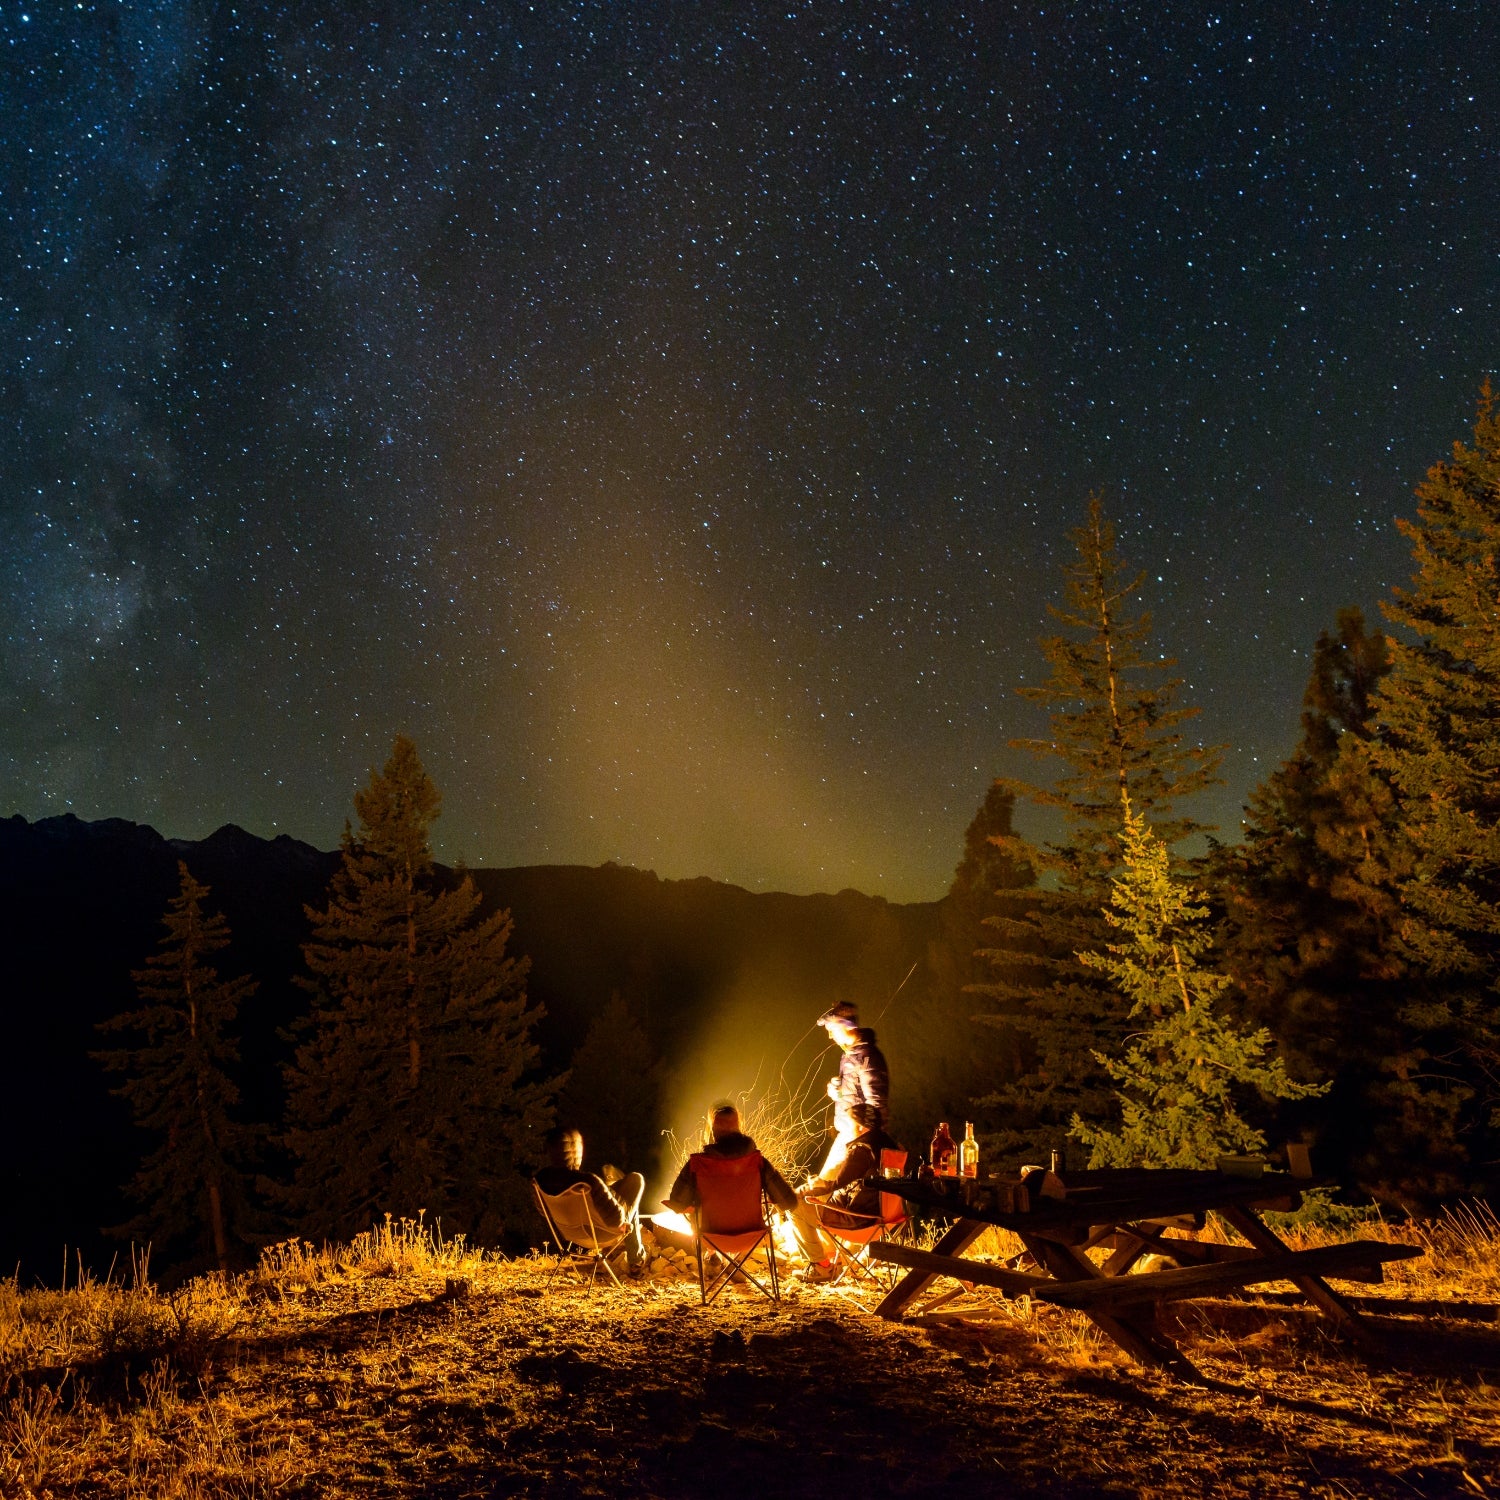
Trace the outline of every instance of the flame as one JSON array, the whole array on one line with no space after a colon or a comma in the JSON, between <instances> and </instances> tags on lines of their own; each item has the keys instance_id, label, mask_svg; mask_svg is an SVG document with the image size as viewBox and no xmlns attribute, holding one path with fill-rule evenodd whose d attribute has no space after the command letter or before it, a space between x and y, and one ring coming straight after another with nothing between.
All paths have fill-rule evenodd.
<instances>
[{"instance_id":1,"label":"flame","mask_svg":"<svg viewBox=\"0 0 1500 1500\"><path fill-rule=\"evenodd\" d=\"M650 1216L647 1222L653 1226L660 1226L669 1231L692 1239L694 1231L691 1220L684 1214L668 1209L663 1209Z\"/></svg>"}]
</instances>

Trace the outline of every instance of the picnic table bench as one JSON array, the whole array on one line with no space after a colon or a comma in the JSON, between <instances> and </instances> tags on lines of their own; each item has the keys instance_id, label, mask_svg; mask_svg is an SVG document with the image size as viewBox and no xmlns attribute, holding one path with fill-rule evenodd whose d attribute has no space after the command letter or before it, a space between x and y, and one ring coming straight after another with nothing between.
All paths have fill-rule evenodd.
<instances>
[{"instance_id":1,"label":"picnic table bench","mask_svg":"<svg viewBox=\"0 0 1500 1500\"><path fill-rule=\"evenodd\" d=\"M900 1319L939 1275L1082 1311L1136 1361L1190 1380L1202 1379L1195 1367L1157 1326L1153 1309L1161 1303L1287 1280L1347 1334L1368 1347L1379 1347L1378 1334L1324 1278L1379 1282L1384 1263L1422 1254L1417 1247L1365 1239L1294 1252L1260 1218L1261 1211L1296 1207L1300 1190L1318 1184L1281 1173L1244 1178L1213 1171L1131 1169L1068 1173L1062 1197L1042 1197L1024 1208L994 1206L1000 1198L984 1184L954 1179L888 1178L881 1186L922 1209L955 1219L930 1251L885 1241L871 1245L871 1258L907 1269L876 1311L885 1318ZM1017 1234L1033 1266L1000 1266L965 1258L964 1253L992 1225ZM1193 1237L1213 1211L1248 1242L1238 1246ZM1148 1253L1172 1260L1174 1268L1129 1275L1133 1266ZM1086 1252L1102 1246L1111 1252L1101 1267Z\"/></svg>"}]
</instances>

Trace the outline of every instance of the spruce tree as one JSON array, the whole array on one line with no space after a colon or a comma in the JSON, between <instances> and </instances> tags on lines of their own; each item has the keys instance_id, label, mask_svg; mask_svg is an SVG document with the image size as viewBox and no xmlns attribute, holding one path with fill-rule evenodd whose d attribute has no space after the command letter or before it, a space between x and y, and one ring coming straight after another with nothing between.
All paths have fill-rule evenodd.
<instances>
[{"instance_id":1,"label":"spruce tree","mask_svg":"<svg viewBox=\"0 0 1500 1500\"><path fill-rule=\"evenodd\" d=\"M126 1075L116 1093L128 1100L137 1125L161 1137L131 1182L131 1194L144 1206L143 1214L114 1232L170 1246L175 1241L207 1241L219 1270L230 1269L232 1233L246 1206L246 1172L250 1132L230 1115L240 1096L227 1071L239 1061L232 1031L240 1007L257 989L251 977L221 978L211 959L230 943L226 918L203 910L209 890L178 862L179 887L163 919L165 933L158 948L132 976L142 1005L101 1024L103 1032L135 1032L141 1043L95 1054L107 1069Z\"/></svg>"},{"instance_id":2,"label":"spruce tree","mask_svg":"<svg viewBox=\"0 0 1500 1500\"><path fill-rule=\"evenodd\" d=\"M1122 793L1123 870L1114 883L1106 921L1122 937L1103 952L1081 953L1080 962L1106 979L1126 1003L1128 1019L1147 1023L1117 1054L1095 1054L1116 1090L1122 1117L1117 1128L1074 1116L1073 1135L1091 1149L1091 1167L1212 1168L1218 1155L1262 1149L1265 1135L1241 1113L1243 1099L1255 1093L1271 1099L1300 1099L1323 1091L1320 1086L1293 1082L1280 1059L1268 1057L1269 1031L1241 1031L1223 1013L1221 1002L1231 979L1205 966L1201 958L1212 941L1206 922L1208 910L1172 871L1170 852Z\"/></svg>"},{"instance_id":3,"label":"spruce tree","mask_svg":"<svg viewBox=\"0 0 1500 1500\"><path fill-rule=\"evenodd\" d=\"M1174 662L1149 650L1150 616L1135 605L1145 574L1132 572L1116 550L1115 534L1097 495L1091 496L1084 525L1070 532L1077 559L1064 569L1063 604L1050 610L1064 631L1040 643L1051 672L1043 685L1021 689L1023 696L1049 709L1049 734L1044 740L1012 740L1012 746L1061 761L1061 774L1048 786L1003 777L995 783L1001 794L1047 811L1063 825L1056 842L1034 842L1015 835L995 837L995 847L1013 866L1034 871L1038 879L1020 904L1007 897L988 920L993 936L983 952L992 972L973 992L999 1004L978 1019L1013 1036L1021 1073L981 1101L999 1119L986 1144L1003 1158L1033 1157L1064 1146L1075 1116L1094 1123L1113 1116L1114 1090L1096 1055L1116 1053L1126 1032L1126 1013L1119 995L1076 955L1103 948L1109 936L1102 914L1122 852L1121 795L1127 792L1143 813L1152 813L1168 846L1205 829L1176 810L1180 802L1216 782L1219 751L1189 742L1182 729L1197 711L1177 705L1180 680L1169 675Z\"/></svg>"},{"instance_id":4,"label":"spruce tree","mask_svg":"<svg viewBox=\"0 0 1500 1500\"><path fill-rule=\"evenodd\" d=\"M631 1003L617 990L595 1016L573 1056L566 1084L559 1098L559 1119L583 1133L588 1161L614 1163L621 1171L644 1170L659 1143L655 1137L664 1068Z\"/></svg>"},{"instance_id":5,"label":"spruce tree","mask_svg":"<svg viewBox=\"0 0 1500 1500\"><path fill-rule=\"evenodd\" d=\"M1391 668L1390 643L1353 608L1340 611L1336 631L1319 635L1304 700L1301 741L1291 757L1252 794L1241 845L1214 851L1213 889L1225 912L1221 933L1225 970L1233 976L1245 1016L1270 1028L1294 1076L1330 1078L1329 1095L1282 1112L1287 1132L1312 1137L1320 1169L1375 1195L1413 1208L1461 1185L1460 1161L1454 1156L1455 1124L1466 1095L1443 1076L1442 1055L1452 1043L1430 1027L1413 999L1420 979L1399 950L1400 882L1411 866L1394 790L1372 761L1377 689Z\"/></svg>"},{"instance_id":6,"label":"spruce tree","mask_svg":"<svg viewBox=\"0 0 1500 1500\"><path fill-rule=\"evenodd\" d=\"M1424 979L1411 1005L1412 1019L1449 1044L1449 1056L1435 1064L1454 1092L1471 1091L1475 1106L1456 1122L1456 1145L1465 1146L1476 1168L1470 1186L1493 1186L1500 1125L1500 416L1489 382L1482 390L1471 446L1455 442L1452 460L1434 465L1418 490L1417 519L1397 521L1412 547L1416 573L1383 609L1397 630L1392 639L1393 668L1376 695L1380 735L1370 746L1371 761L1395 788L1412 866L1401 882L1400 947Z\"/></svg>"},{"instance_id":7,"label":"spruce tree","mask_svg":"<svg viewBox=\"0 0 1500 1500\"><path fill-rule=\"evenodd\" d=\"M1033 878L1029 868L1016 865L996 844L1013 836L1013 795L993 783L965 833L964 851L937 914L938 926L926 945L925 955L890 1001L877 1025L881 1044L902 1078L894 1102L899 1138L926 1138L935 1120L976 1118L983 1126L983 1112L976 1114L975 1099L1020 1073L1016 1035L984 1027L976 1034L972 1022L976 1006L970 988L978 981L1009 972L993 970L982 951L992 940L986 919L1001 908L1020 914ZM883 1013L879 1009L866 1017L867 1025Z\"/></svg>"},{"instance_id":8,"label":"spruce tree","mask_svg":"<svg viewBox=\"0 0 1500 1500\"><path fill-rule=\"evenodd\" d=\"M307 910L314 929L304 948L311 1008L287 1075L289 1123L283 1141L296 1162L294 1180L281 1196L303 1234L347 1237L386 1212L441 1218L448 1231L493 1238L519 1215L523 1203L517 1165L532 1159L538 1134L550 1122L552 1085L532 1077L539 1054L531 1035L541 1010L527 1003L526 960L506 956L513 923L505 910L479 918L480 897L470 878L442 879L434 869L428 834L442 802L410 739L398 735L386 765L354 799L360 828L344 831L343 856L324 911Z\"/></svg>"}]
</instances>

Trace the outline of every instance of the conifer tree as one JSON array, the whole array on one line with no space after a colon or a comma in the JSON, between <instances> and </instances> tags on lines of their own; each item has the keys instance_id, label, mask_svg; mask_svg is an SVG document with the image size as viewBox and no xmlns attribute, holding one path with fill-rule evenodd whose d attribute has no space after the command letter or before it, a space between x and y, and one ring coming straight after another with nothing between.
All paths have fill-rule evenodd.
<instances>
[{"instance_id":1,"label":"conifer tree","mask_svg":"<svg viewBox=\"0 0 1500 1500\"><path fill-rule=\"evenodd\" d=\"M970 988L982 979L1015 976L990 965L983 952L993 940L986 919L1000 910L1020 916L1033 878L1029 867L1017 866L996 842L1013 837L1013 795L993 783L965 833L964 850L938 913L938 927L926 946L925 963L919 963L887 1007L878 1028L882 1044L903 1080L893 1105L905 1129L929 1131L936 1119L961 1120L975 1116L974 1099L1019 1075L1018 1039L1013 1032L984 1028L975 1034L972 1022L976 1005Z\"/></svg>"},{"instance_id":2,"label":"conifer tree","mask_svg":"<svg viewBox=\"0 0 1500 1500\"><path fill-rule=\"evenodd\" d=\"M663 1066L631 1004L618 990L613 992L608 1003L597 1013L574 1054L559 1102L560 1120L584 1133L586 1156L592 1162L610 1161L624 1171L643 1169L658 1142L652 1139L663 1080Z\"/></svg>"},{"instance_id":3,"label":"conifer tree","mask_svg":"<svg viewBox=\"0 0 1500 1500\"><path fill-rule=\"evenodd\" d=\"M1475 1163L1493 1162L1500 1133L1500 418L1495 393L1486 381L1479 404L1471 446L1455 442L1452 460L1434 465L1418 490L1417 519L1397 521L1412 547L1416 570L1409 588L1396 590L1384 613L1398 629L1392 640L1393 669L1378 691L1377 714L1382 733L1370 745L1371 760L1396 789L1412 867L1401 881L1400 946L1425 979L1412 1010L1432 1035L1450 1037L1453 1057L1444 1069L1454 1088L1472 1090L1478 1111L1457 1127L1471 1135L1470 1154ZM1492 1165L1482 1170L1493 1184Z\"/></svg>"},{"instance_id":4,"label":"conifer tree","mask_svg":"<svg viewBox=\"0 0 1500 1500\"><path fill-rule=\"evenodd\" d=\"M1358 608L1340 610L1336 632L1319 635L1304 701L1302 740L1291 757L1251 796L1242 844L1214 851L1213 890L1224 907L1223 961L1249 1020L1269 1027L1295 1076L1331 1078L1329 1095L1282 1113L1289 1132L1312 1136L1321 1169L1378 1196L1415 1207L1461 1185L1460 1164L1453 1151L1456 1121L1466 1096L1445 1077L1440 1058L1452 1041L1431 1029L1413 1000L1417 977L1398 949L1399 883L1411 866L1394 790L1372 762L1377 689L1391 667L1389 643L1379 631L1369 631Z\"/></svg>"},{"instance_id":5,"label":"conifer tree","mask_svg":"<svg viewBox=\"0 0 1500 1500\"><path fill-rule=\"evenodd\" d=\"M1150 617L1133 604L1143 581L1118 555L1114 531L1096 494L1090 498L1085 524L1070 533L1078 557L1064 569L1064 604L1051 610L1064 632L1041 642L1050 670L1046 683L1020 692L1049 710L1049 736L1041 741L1015 740L1012 745L1062 762L1062 772L1050 787L1002 777L996 784L1002 794L1050 811L1063 825L1056 842L1037 843L1014 835L995 837L996 849L1014 865L1035 871L1039 883L1027 891L1022 912L1008 899L987 919L994 935L984 952L993 972L973 992L999 1003L979 1019L1016 1037L1021 1073L982 1101L1002 1121L987 1143L1003 1157L1032 1156L1064 1146L1075 1115L1095 1123L1114 1114L1114 1092L1096 1054L1116 1052L1125 1034L1126 1016L1120 997L1076 955L1103 948L1109 937L1102 914L1122 852L1121 794L1127 792L1143 813L1153 814L1167 846L1204 829L1175 809L1182 800L1215 783L1219 751L1187 741L1182 728L1197 710L1177 706L1180 681L1168 675L1175 662L1149 651Z\"/></svg>"},{"instance_id":6,"label":"conifer tree","mask_svg":"<svg viewBox=\"0 0 1500 1500\"><path fill-rule=\"evenodd\" d=\"M479 918L480 896L469 877L443 881L434 869L428 835L442 802L410 739L398 735L386 765L354 799L360 829L344 833L342 865L334 877L325 911L307 910L314 927L304 950L312 1006L288 1074L288 1126L283 1140L296 1161L293 1184L280 1195L305 1234L351 1235L387 1211L412 1216L420 1209L472 1237L495 1237L521 1210L518 1164L531 1158L538 1133L549 1123L552 1086L532 1077L539 1054L531 1033L541 1011L527 1002L525 961L505 954L513 923L505 910Z\"/></svg>"},{"instance_id":7,"label":"conifer tree","mask_svg":"<svg viewBox=\"0 0 1500 1500\"><path fill-rule=\"evenodd\" d=\"M141 1043L95 1054L108 1069L126 1075L116 1093L128 1100L137 1125L161 1136L130 1184L133 1196L144 1205L144 1213L115 1232L161 1243L207 1239L219 1270L230 1269L232 1229L244 1210L249 1131L230 1116L240 1097L227 1071L239 1060L231 1033L240 1007L258 988L250 977L221 978L211 959L230 943L226 918L203 910L209 890L178 862L179 887L164 917L165 933L158 948L132 976L142 1005L101 1024L102 1031L136 1033Z\"/></svg>"},{"instance_id":8,"label":"conifer tree","mask_svg":"<svg viewBox=\"0 0 1500 1500\"><path fill-rule=\"evenodd\" d=\"M1269 1031L1241 1032L1224 1016L1220 1002L1231 981L1200 962L1212 940L1206 924L1208 907L1193 904L1193 893L1172 873L1170 852L1123 795L1123 870L1114 883L1107 921L1122 937L1105 951L1079 954L1081 963L1104 976L1127 1003L1129 1019L1147 1022L1118 1054L1097 1053L1097 1059L1118 1091L1122 1122L1116 1128L1074 1116L1072 1133L1092 1151L1090 1166L1208 1168L1220 1154L1261 1149L1265 1135L1241 1113L1242 1100L1254 1090L1266 1098L1297 1099L1323 1091L1320 1086L1293 1082L1280 1059L1268 1057Z\"/></svg>"}]
</instances>

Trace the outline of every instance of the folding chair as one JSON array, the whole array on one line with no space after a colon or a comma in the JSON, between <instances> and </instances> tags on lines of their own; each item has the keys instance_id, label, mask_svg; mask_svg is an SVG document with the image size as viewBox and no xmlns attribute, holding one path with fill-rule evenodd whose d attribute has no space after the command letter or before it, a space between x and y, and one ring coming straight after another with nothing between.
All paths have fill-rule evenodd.
<instances>
[{"instance_id":1,"label":"folding chair","mask_svg":"<svg viewBox=\"0 0 1500 1500\"><path fill-rule=\"evenodd\" d=\"M559 1250L560 1258L552 1276L568 1264L581 1272L587 1265L589 1285L593 1285L601 1266L617 1287L622 1285L610 1261L626 1250L629 1227L612 1228L600 1222L594 1209L588 1183L577 1183L558 1195L546 1195L533 1178L531 1183L537 1205Z\"/></svg>"},{"instance_id":2,"label":"folding chair","mask_svg":"<svg viewBox=\"0 0 1500 1500\"><path fill-rule=\"evenodd\" d=\"M773 1301L779 1301L779 1283L772 1230L765 1213L760 1176L762 1157L754 1150L741 1158L721 1158L697 1152L688 1159L697 1191L698 1205L692 1216L702 1304L708 1305L737 1274ZM764 1244L769 1266L769 1286L746 1267L749 1257ZM705 1257L711 1250L723 1258L723 1263L710 1277L705 1274Z\"/></svg>"},{"instance_id":3,"label":"folding chair","mask_svg":"<svg viewBox=\"0 0 1500 1500\"><path fill-rule=\"evenodd\" d=\"M878 1215L855 1214L851 1210L816 1200L810 1200L820 1227L832 1242L836 1269L826 1284L835 1285L851 1276L865 1279L882 1286L881 1277L867 1264L865 1252L870 1244L893 1233L907 1222L908 1218L903 1200L896 1194L881 1192ZM888 1168L900 1172L905 1166L908 1152L898 1149L881 1149L879 1162L883 1174ZM829 1221L835 1217L859 1219L859 1224L852 1226Z\"/></svg>"}]
</instances>

